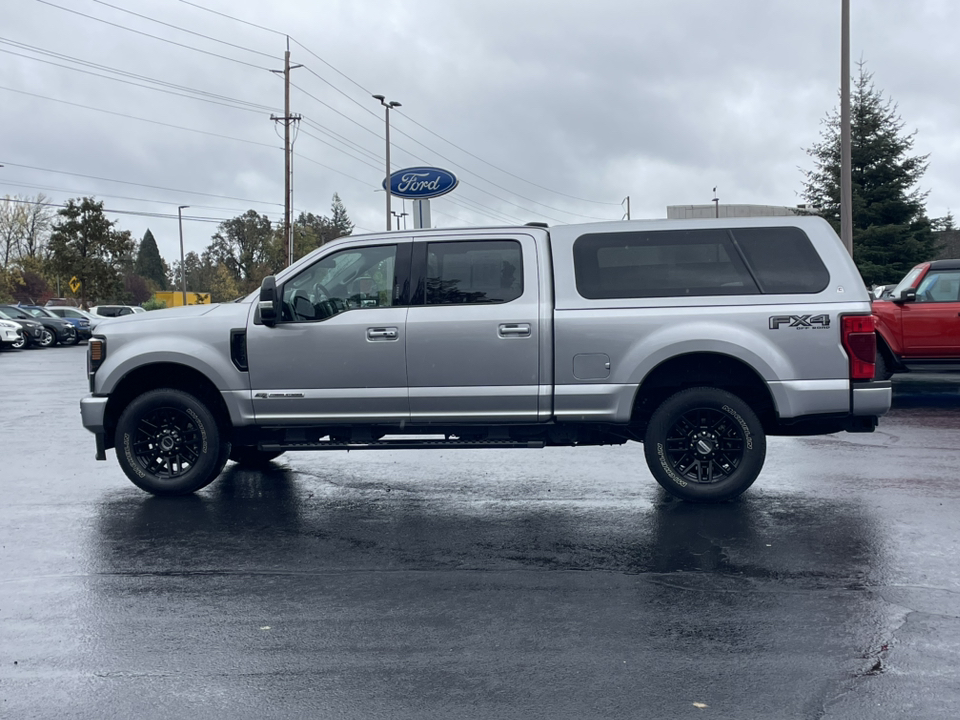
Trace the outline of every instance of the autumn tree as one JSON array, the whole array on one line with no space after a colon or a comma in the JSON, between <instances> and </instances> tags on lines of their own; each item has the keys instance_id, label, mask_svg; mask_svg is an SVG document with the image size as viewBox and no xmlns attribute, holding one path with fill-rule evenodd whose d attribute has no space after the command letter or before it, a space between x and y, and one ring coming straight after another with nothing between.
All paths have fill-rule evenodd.
<instances>
[{"instance_id":1,"label":"autumn tree","mask_svg":"<svg viewBox=\"0 0 960 720\"><path fill-rule=\"evenodd\" d=\"M854 259L867 285L896 282L918 262L934 258L935 242L925 208L926 193L916 187L927 168L928 156L912 155L915 133L906 133L896 104L875 87L872 76L861 62L851 100L852 206ZM834 110L824 119L821 141L807 151L814 162L814 170L805 171L803 195L808 204L840 231L840 120L838 111Z\"/></svg>"},{"instance_id":2,"label":"autumn tree","mask_svg":"<svg viewBox=\"0 0 960 720\"><path fill-rule=\"evenodd\" d=\"M259 283L261 270L268 260L270 243L273 236L273 230L269 218L251 209L244 214L221 223L208 249L214 264L224 264L238 281L255 280Z\"/></svg>"}]
</instances>

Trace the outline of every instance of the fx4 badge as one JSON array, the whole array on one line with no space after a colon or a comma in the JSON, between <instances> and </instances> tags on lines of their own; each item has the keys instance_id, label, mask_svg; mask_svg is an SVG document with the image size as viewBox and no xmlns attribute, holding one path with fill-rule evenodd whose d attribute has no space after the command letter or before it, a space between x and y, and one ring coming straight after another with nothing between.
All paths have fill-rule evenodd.
<instances>
[{"instance_id":1,"label":"fx4 badge","mask_svg":"<svg viewBox=\"0 0 960 720\"><path fill-rule=\"evenodd\" d=\"M769 328L772 330L778 330L783 325L787 325L791 328L806 329L826 329L830 327L830 316L826 314L819 314L817 315L789 315L771 316L769 319Z\"/></svg>"}]
</instances>

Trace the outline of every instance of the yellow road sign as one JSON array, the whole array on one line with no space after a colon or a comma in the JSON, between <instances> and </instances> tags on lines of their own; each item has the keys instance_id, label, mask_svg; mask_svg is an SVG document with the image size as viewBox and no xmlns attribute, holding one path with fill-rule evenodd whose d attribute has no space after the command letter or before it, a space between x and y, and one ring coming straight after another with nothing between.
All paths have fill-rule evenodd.
<instances>
[{"instance_id":1,"label":"yellow road sign","mask_svg":"<svg viewBox=\"0 0 960 720\"><path fill-rule=\"evenodd\" d=\"M69 286L72 292L77 293L81 289L81 284L78 278L74 275L69 282Z\"/></svg>"}]
</instances>

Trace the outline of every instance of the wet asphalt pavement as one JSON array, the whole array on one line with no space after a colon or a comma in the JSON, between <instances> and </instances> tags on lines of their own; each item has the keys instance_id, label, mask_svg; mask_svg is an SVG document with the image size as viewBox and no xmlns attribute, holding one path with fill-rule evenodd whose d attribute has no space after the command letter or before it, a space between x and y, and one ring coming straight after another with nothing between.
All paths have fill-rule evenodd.
<instances>
[{"instance_id":1,"label":"wet asphalt pavement","mask_svg":"<svg viewBox=\"0 0 960 720\"><path fill-rule=\"evenodd\" d=\"M765 472L741 501L717 506L686 505L666 497L646 471L641 445L584 449L419 451L288 454L266 472L241 471L229 463L221 479L193 498L152 499L127 481L110 450L107 462L95 462L93 437L81 427L77 401L86 391L83 347L0 353L0 717L19 718L735 718L954 718L960 701L960 376L896 376L895 409L874 434L770 439Z\"/></svg>"}]
</instances>

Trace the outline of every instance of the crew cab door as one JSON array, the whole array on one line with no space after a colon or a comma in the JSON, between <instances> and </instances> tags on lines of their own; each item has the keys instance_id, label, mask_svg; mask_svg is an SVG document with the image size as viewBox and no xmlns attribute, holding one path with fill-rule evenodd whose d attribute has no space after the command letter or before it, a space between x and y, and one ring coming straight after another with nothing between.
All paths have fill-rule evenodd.
<instances>
[{"instance_id":1,"label":"crew cab door","mask_svg":"<svg viewBox=\"0 0 960 720\"><path fill-rule=\"evenodd\" d=\"M385 423L403 422L409 415L406 385L405 339L407 310L397 275L408 273L411 242L376 241L364 246L348 246L325 255L277 287L281 301L280 318L274 327L265 326L256 319L248 324L247 351L254 412L260 425L294 424Z\"/></svg>"},{"instance_id":2,"label":"crew cab door","mask_svg":"<svg viewBox=\"0 0 960 720\"><path fill-rule=\"evenodd\" d=\"M412 421L442 422L511 420L537 421L540 374L540 297L536 243L530 235L507 235L435 236L414 239L412 279L415 288L407 320L406 353Z\"/></svg>"},{"instance_id":3,"label":"crew cab door","mask_svg":"<svg viewBox=\"0 0 960 720\"><path fill-rule=\"evenodd\" d=\"M934 358L960 357L960 270L930 270L924 277L917 289L916 302L903 303L900 315L902 326L904 356L921 358L925 357Z\"/></svg>"}]
</instances>

